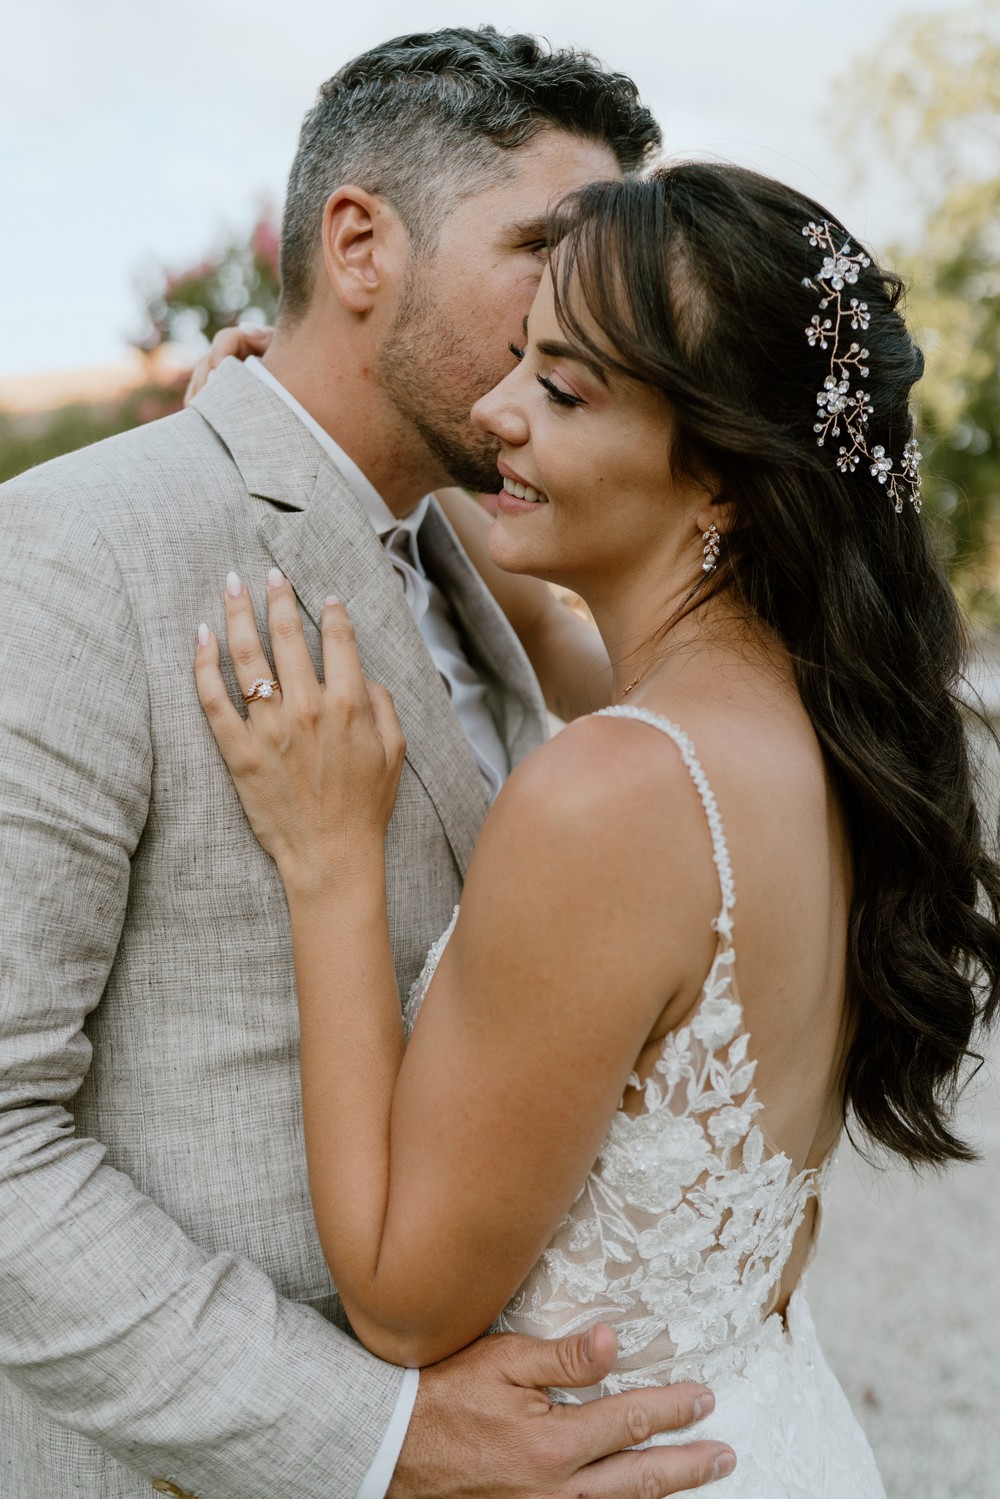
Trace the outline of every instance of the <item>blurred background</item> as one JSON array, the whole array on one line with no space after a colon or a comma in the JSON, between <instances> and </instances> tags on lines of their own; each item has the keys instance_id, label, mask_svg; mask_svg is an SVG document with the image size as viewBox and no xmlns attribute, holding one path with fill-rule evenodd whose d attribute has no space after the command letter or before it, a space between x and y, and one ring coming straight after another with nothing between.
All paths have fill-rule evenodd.
<instances>
[{"instance_id":1,"label":"blurred background","mask_svg":"<svg viewBox=\"0 0 1000 1499\"><path fill-rule=\"evenodd\" d=\"M974 684L995 717L1000 707L1000 0L884 0L808 6L797 0L575 0L479 0L478 5L381 0L350 8L301 0L171 0L169 7L136 6L127 0L36 0L6 10L0 65L0 288L0 481L50 457L177 409L189 368L218 327L270 320L276 305L279 208L300 121L320 82L358 51L399 32L486 21L584 47L633 76L663 125L667 153L709 155L749 164L810 192L909 278L911 323L928 359L919 397L927 508L943 557L975 627ZM984 1149L983 1163L931 1181L866 1167L846 1148L837 1169L822 1250L813 1272L814 1302L832 1361L872 1438L891 1499L997 1499L1000 1484L1000 1107L991 1059L966 1094L967 1129Z\"/></svg>"}]
</instances>

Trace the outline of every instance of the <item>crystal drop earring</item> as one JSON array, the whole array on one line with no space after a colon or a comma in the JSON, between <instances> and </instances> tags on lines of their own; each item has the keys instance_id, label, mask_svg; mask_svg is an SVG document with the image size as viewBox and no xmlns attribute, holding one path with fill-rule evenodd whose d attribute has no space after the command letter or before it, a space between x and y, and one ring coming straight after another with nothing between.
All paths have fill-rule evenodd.
<instances>
[{"instance_id":1,"label":"crystal drop earring","mask_svg":"<svg viewBox=\"0 0 1000 1499\"><path fill-rule=\"evenodd\" d=\"M710 573L716 569L720 553L720 534L713 522L702 534L704 559L703 564L703 572Z\"/></svg>"}]
</instances>

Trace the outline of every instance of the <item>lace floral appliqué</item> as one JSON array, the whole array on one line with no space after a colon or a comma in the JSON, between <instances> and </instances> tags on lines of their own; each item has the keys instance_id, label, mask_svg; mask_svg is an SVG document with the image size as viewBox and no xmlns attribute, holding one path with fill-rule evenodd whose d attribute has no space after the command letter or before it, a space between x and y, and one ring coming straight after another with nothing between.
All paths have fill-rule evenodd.
<instances>
[{"instance_id":1,"label":"lace floral appliqu\u00e9","mask_svg":"<svg viewBox=\"0 0 1000 1499\"><path fill-rule=\"evenodd\" d=\"M729 1499L885 1499L870 1449L820 1351L804 1299L797 1291L784 1318L772 1313L778 1287L808 1202L819 1191L820 1173L794 1172L789 1158L769 1146L759 1120L764 1108L753 1089L755 1066L734 982L733 911L735 896L726 840L716 802L688 737L676 726L638 708L605 710L651 723L675 741L705 807L722 896L715 958L689 1023L665 1036L649 1074L633 1077L581 1192L545 1252L491 1329L554 1337L608 1321L618 1335L619 1358L607 1380L588 1391L551 1391L556 1400L570 1401L688 1379L708 1382L717 1396L716 1416L699 1433L733 1442L740 1458L736 1473L718 1486ZM409 996L406 1025L409 1033L454 924L454 918ZM686 1432L657 1436L656 1442L684 1441Z\"/></svg>"}]
</instances>

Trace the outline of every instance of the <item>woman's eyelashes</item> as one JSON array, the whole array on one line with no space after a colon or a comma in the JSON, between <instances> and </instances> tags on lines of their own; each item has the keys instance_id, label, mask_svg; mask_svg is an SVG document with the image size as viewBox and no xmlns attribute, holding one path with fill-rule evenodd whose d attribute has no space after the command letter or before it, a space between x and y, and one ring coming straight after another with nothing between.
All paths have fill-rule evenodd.
<instances>
[{"instance_id":1,"label":"woman's eyelashes","mask_svg":"<svg viewBox=\"0 0 1000 1499\"><path fill-rule=\"evenodd\" d=\"M559 387L549 378L537 373L536 378L554 404L564 407L575 407L587 404L582 398L565 391ZM524 359L525 349L510 342L508 346L509 350L518 362Z\"/></svg>"},{"instance_id":2,"label":"woman's eyelashes","mask_svg":"<svg viewBox=\"0 0 1000 1499\"><path fill-rule=\"evenodd\" d=\"M573 395L563 390L546 377L538 373L535 378L545 390L552 401L559 406L568 407L578 407L586 404L583 398Z\"/></svg>"}]
</instances>

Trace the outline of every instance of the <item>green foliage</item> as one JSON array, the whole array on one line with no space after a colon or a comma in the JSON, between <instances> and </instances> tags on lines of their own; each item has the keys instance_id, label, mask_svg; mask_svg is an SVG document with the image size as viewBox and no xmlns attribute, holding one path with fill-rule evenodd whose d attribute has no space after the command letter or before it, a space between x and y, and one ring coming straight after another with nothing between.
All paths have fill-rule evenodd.
<instances>
[{"instance_id":1,"label":"green foliage","mask_svg":"<svg viewBox=\"0 0 1000 1499\"><path fill-rule=\"evenodd\" d=\"M873 129L898 169L933 211L954 180L987 180L995 174L1000 146L1000 16L994 0L978 0L963 7L894 21L887 35L870 44L836 92L840 104L848 92L852 122L848 132L861 148L860 161Z\"/></svg>"},{"instance_id":2,"label":"green foliage","mask_svg":"<svg viewBox=\"0 0 1000 1499\"><path fill-rule=\"evenodd\" d=\"M151 353L167 341L189 346L245 319L261 323L273 320L278 301L278 230L271 211L262 209L247 239L231 238L210 257L189 269L175 273L163 271L145 297L143 330L134 343L145 353ZM166 384L149 382L117 402L75 403L41 415L14 415L0 412L0 482L43 462L180 409L186 377L182 375Z\"/></svg>"},{"instance_id":3,"label":"green foliage","mask_svg":"<svg viewBox=\"0 0 1000 1499\"><path fill-rule=\"evenodd\" d=\"M130 393L122 402L93 405L74 403L39 416L15 416L0 412L0 483L31 467L180 409L186 377L182 376L169 384L145 386Z\"/></svg>"},{"instance_id":4,"label":"green foliage","mask_svg":"<svg viewBox=\"0 0 1000 1499\"><path fill-rule=\"evenodd\" d=\"M917 330L926 345L928 369L921 400L928 496L936 513L945 520L946 556L964 601L974 613L1000 619L1000 242L1000 177L993 184L955 187L934 217L922 250L908 261L914 289L910 299Z\"/></svg>"},{"instance_id":5,"label":"green foliage","mask_svg":"<svg viewBox=\"0 0 1000 1499\"><path fill-rule=\"evenodd\" d=\"M970 610L981 617L1000 620L1000 177L1000 8L991 0L895 25L846 82L849 147L863 163L872 156L872 139L911 187L924 212L924 229L916 246L896 253L893 260L910 281L909 319L927 359L925 379L917 389L925 498L956 586Z\"/></svg>"},{"instance_id":6,"label":"green foliage","mask_svg":"<svg viewBox=\"0 0 1000 1499\"><path fill-rule=\"evenodd\" d=\"M231 238L210 257L191 268L177 273L163 272L154 287L146 294L144 328L135 342L146 353L169 341L190 345L210 341L219 330L247 320L259 324L273 322L278 302L279 231L270 210L262 210L248 238Z\"/></svg>"}]
</instances>

